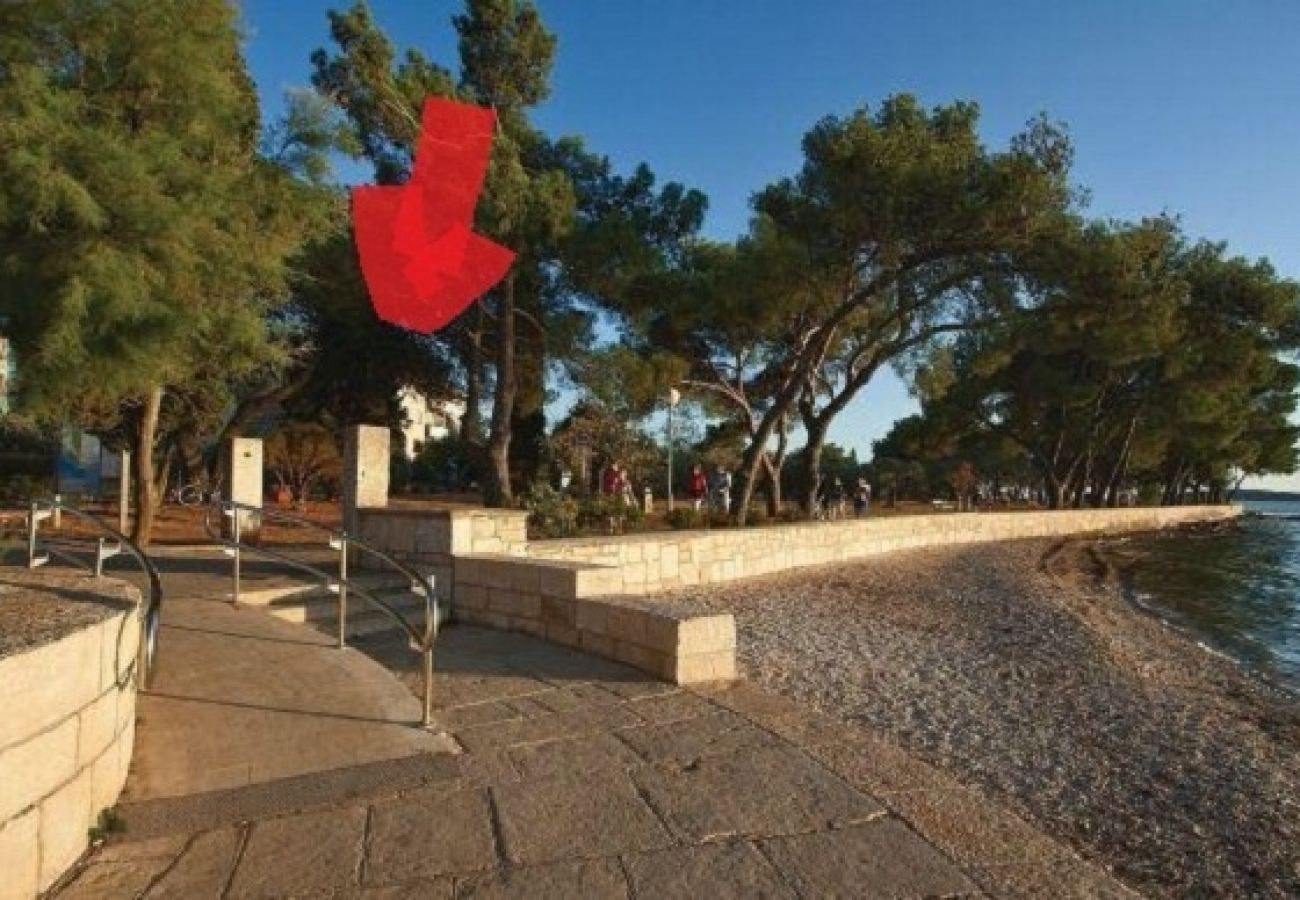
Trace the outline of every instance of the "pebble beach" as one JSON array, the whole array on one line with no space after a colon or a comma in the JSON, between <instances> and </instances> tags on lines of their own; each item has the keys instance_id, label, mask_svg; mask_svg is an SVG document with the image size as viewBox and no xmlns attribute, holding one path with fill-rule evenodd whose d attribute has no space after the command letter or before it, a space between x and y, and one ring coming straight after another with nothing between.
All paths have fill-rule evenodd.
<instances>
[{"instance_id":1,"label":"pebble beach","mask_svg":"<svg viewBox=\"0 0 1300 900\"><path fill-rule=\"evenodd\" d=\"M1090 542L1019 541L1007 543L910 551L851 563L678 592L671 599L736 615L743 673L760 684L885 735L916 755L992 795L1149 896L1300 897L1300 698L1266 683L1129 602L1103 548Z\"/></svg>"}]
</instances>

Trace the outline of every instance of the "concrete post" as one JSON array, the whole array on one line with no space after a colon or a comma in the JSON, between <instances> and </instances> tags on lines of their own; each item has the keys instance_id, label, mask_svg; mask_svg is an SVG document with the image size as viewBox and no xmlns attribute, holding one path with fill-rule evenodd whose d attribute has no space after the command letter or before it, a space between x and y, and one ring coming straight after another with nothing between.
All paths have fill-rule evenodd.
<instances>
[{"instance_id":1,"label":"concrete post","mask_svg":"<svg viewBox=\"0 0 1300 900\"><path fill-rule=\"evenodd\" d=\"M125 450L119 454L119 531L124 534L128 533L130 518L131 465L131 453Z\"/></svg>"},{"instance_id":2,"label":"concrete post","mask_svg":"<svg viewBox=\"0 0 1300 900\"><path fill-rule=\"evenodd\" d=\"M260 509L263 504L264 485L263 446L261 439L251 438L232 438L226 483L226 499ZM250 512L241 512L239 532L242 538L255 538L260 528L260 516Z\"/></svg>"},{"instance_id":3,"label":"concrete post","mask_svg":"<svg viewBox=\"0 0 1300 900\"><path fill-rule=\"evenodd\" d=\"M347 433L345 444L343 482L343 502L344 528L350 535L358 532L357 510L364 508L387 507L389 497L390 449L391 435L387 426L353 426Z\"/></svg>"}]
</instances>

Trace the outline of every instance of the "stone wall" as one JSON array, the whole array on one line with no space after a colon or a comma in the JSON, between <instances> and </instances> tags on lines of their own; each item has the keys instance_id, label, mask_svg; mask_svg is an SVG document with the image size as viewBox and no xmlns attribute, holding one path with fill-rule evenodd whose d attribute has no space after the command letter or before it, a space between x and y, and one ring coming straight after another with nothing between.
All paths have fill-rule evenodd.
<instances>
[{"instance_id":1,"label":"stone wall","mask_svg":"<svg viewBox=\"0 0 1300 900\"><path fill-rule=\"evenodd\" d=\"M101 811L114 806L125 782L133 750L136 688L130 673L138 651L140 630L137 608L119 610L98 623L81 628L57 640L0 659L0 683L3 687L4 711L0 718L0 899L28 900L54 883L88 847L88 830L97 824ZM139 600L133 589L115 585L119 597L124 589Z\"/></svg>"},{"instance_id":2,"label":"stone wall","mask_svg":"<svg viewBox=\"0 0 1300 900\"><path fill-rule=\"evenodd\" d=\"M383 551L423 575L434 577L436 594L440 600L449 601L453 594L453 560L455 556L475 554L499 554L522 556L527 548L526 515L520 511L471 508L438 508L423 504L395 502L383 507L357 510L357 523L352 533L363 542ZM355 562L363 569L383 570L384 566L373 557L359 552Z\"/></svg>"},{"instance_id":3,"label":"stone wall","mask_svg":"<svg viewBox=\"0 0 1300 900\"><path fill-rule=\"evenodd\" d=\"M737 529L649 533L624 536L526 542L524 512L470 508L437 510L427 506L390 504L387 508L360 511L359 537L437 579L439 599L451 601L459 621L519 631L626 663L671 681L685 683L731 679L735 672L735 625L730 615L697 616L689 604L652 596L671 589L735 580L803 567L833 563L907 548L995 541L1008 539L1138 531L1235 517L1241 509L1227 506L918 515Z\"/></svg>"},{"instance_id":4,"label":"stone wall","mask_svg":"<svg viewBox=\"0 0 1300 900\"><path fill-rule=\"evenodd\" d=\"M455 616L460 621L524 633L619 661L674 683L685 684L731 679L735 677L736 626L732 615L697 615L687 605L610 596L620 582L618 569L578 562L532 559L499 555L468 555L455 558Z\"/></svg>"},{"instance_id":5,"label":"stone wall","mask_svg":"<svg viewBox=\"0 0 1300 900\"><path fill-rule=\"evenodd\" d=\"M1153 530L1187 523L1222 520L1240 515L1239 506L1186 506L1181 507L889 516L834 522L820 522L755 528L649 533L616 537L534 541L527 546L528 557L598 565L619 573L609 576L608 595L642 595L696 585L730 581L809 566L831 563L909 548L1026 538Z\"/></svg>"}]
</instances>

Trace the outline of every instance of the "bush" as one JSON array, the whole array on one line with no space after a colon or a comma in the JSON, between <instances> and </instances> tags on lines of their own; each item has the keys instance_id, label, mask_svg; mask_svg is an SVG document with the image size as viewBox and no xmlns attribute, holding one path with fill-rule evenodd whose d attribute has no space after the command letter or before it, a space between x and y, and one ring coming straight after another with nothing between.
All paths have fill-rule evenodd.
<instances>
[{"instance_id":1,"label":"bush","mask_svg":"<svg viewBox=\"0 0 1300 900\"><path fill-rule=\"evenodd\" d=\"M708 523L708 515L702 510L696 510L690 507L677 507L667 514L666 521L670 528L677 530L697 529L707 527Z\"/></svg>"},{"instance_id":2,"label":"bush","mask_svg":"<svg viewBox=\"0 0 1300 900\"><path fill-rule=\"evenodd\" d=\"M710 510L707 515L707 526L711 528L723 528L730 527L735 523L729 514L720 510Z\"/></svg>"},{"instance_id":3,"label":"bush","mask_svg":"<svg viewBox=\"0 0 1300 900\"><path fill-rule=\"evenodd\" d=\"M557 538L575 536L579 530L579 504L570 497L563 494L547 483L538 481L532 485L525 499L525 506L528 511L528 525L531 532L540 538Z\"/></svg>"},{"instance_id":4,"label":"bush","mask_svg":"<svg viewBox=\"0 0 1300 900\"><path fill-rule=\"evenodd\" d=\"M615 496L597 494L583 500L578 505L578 528L588 533L605 533L638 530L644 525L644 510L634 503L630 504Z\"/></svg>"}]
</instances>

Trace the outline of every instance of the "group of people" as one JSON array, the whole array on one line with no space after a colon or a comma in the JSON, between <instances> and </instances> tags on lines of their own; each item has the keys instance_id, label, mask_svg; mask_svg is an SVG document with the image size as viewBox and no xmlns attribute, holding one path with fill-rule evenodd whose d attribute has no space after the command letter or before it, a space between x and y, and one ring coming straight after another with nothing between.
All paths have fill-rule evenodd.
<instances>
[{"instance_id":1,"label":"group of people","mask_svg":"<svg viewBox=\"0 0 1300 900\"><path fill-rule=\"evenodd\" d=\"M846 517L847 503L851 499L855 517L860 518L868 514L872 493L871 486L864 477L859 477L850 492L842 479L838 476L828 481L823 477L814 495L814 511L818 518L841 519ZM729 515L731 510L733 481L733 475L721 465L717 466L711 478L701 463L695 463L692 468L686 491L695 511L702 511L707 508L711 511ZM620 461L615 460L604 471L601 483L601 492L608 496L618 497L630 504L635 502L630 474Z\"/></svg>"},{"instance_id":2,"label":"group of people","mask_svg":"<svg viewBox=\"0 0 1300 900\"><path fill-rule=\"evenodd\" d=\"M688 486L688 495L695 510L700 511L705 508L706 502L710 510L726 514L731 510L732 474L720 465L716 467L714 477L710 480L703 466L698 463L693 466Z\"/></svg>"},{"instance_id":3,"label":"group of people","mask_svg":"<svg viewBox=\"0 0 1300 900\"><path fill-rule=\"evenodd\" d=\"M620 498L624 503L632 505L635 501L630 474L620 461L614 460L605 471L602 480L601 491L606 495Z\"/></svg>"},{"instance_id":4,"label":"group of people","mask_svg":"<svg viewBox=\"0 0 1300 900\"><path fill-rule=\"evenodd\" d=\"M848 490L842 479L837 476L828 485L824 477L820 483L814 497L814 509L818 516L833 520L845 518L846 512L846 505L850 495ZM868 514L873 489L864 477L859 477L853 487L851 496L855 518L860 518Z\"/></svg>"}]
</instances>

